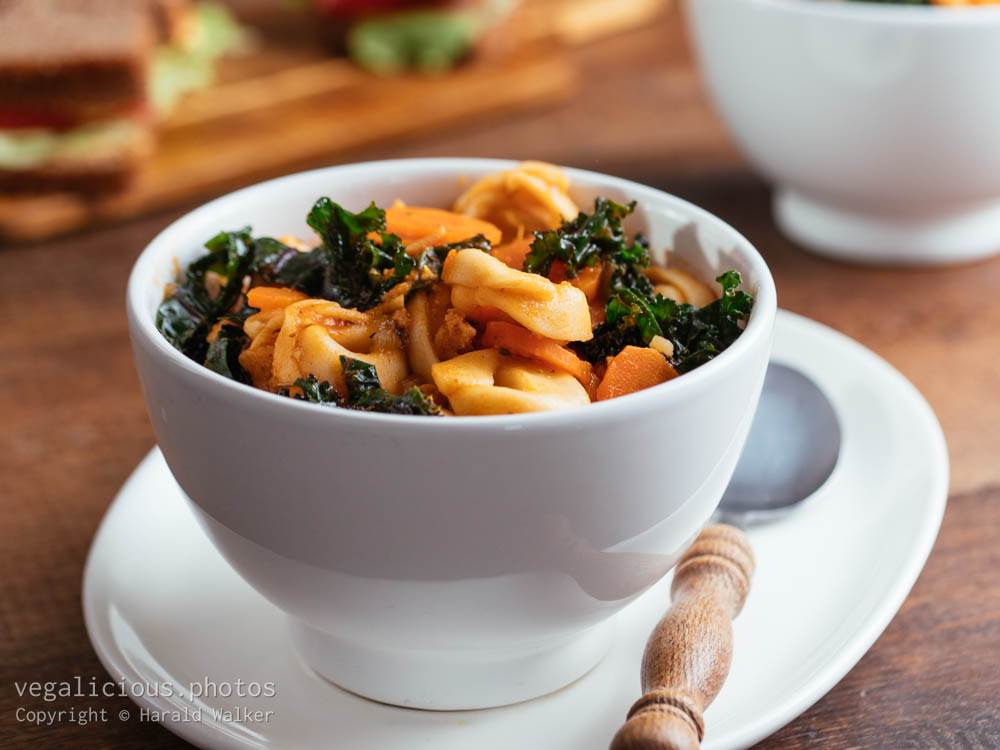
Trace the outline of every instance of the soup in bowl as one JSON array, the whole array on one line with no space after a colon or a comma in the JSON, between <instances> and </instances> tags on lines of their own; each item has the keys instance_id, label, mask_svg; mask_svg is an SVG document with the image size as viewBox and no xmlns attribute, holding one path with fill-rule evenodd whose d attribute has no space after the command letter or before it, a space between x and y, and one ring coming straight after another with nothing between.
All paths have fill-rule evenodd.
<instances>
[{"instance_id":1,"label":"soup in bowl","mask_svg":"<svg viewBox=\"0 0 1000 750\"><path fill-rule=\"evenodd\" d=\"M164 326L164 304L175 298L220 232L252 225L252 237L281 238L297 263L326 245L306 216L324 195L352 217L369 207L418 206L457 212L456 201L483 179L519 168L516 163L481 159L419 159L348 165L294 175L241 190L200 207L163 231L141 254L129 280L127 308L136 363L158 444L202 527L239 575L289 616L293 644L314 670L348 690L383 702L430 709L479 708L521 701L559 688L589 670L606 651L609 618L664 575L712 514L732 474L756 409L769 353L776 306L774 284L764 261L750 243L722 221L674 196L625 180L580 170L563 170L566 198L586 212L611 202L628 210L613 234L630 247L640 240L652 267L670 269L677 284L698 283L715 298L668 303L672 278L612 255L617 244L595 241L596 254L578 256L578 269L545 262L528 272L527 260L491 266L499 247L448 247L429 276L406 275L395 310L383 309L399 333L380 349L322 317L310 336L336 343L321 379L322 360L303 359L305 327L293 330L293 361L312 369L282 374L288 364L274 341L268 357L247 356L252 336L281 327L309 299L341 321L350 309L367 321L388 299L389 266L375 278L378 295L347 306L332 287L296 287L296 277L241 272L233 303L213 322L181 293L180 317L194 311L194 325L225 366L208 367L207 348L186 349L174 335L186 325ZM594 309L591 326L571 334L548 328L500 303L487 315L461 306L480 283L510 272L503 293L544 283ZM515 372L495 387L531 392L534 383L556 378L575 394L575 402L521 409L538 401L484 391L456 398L432 369L472 354ZM430 350L438 362L413 364L408 304L446 283L450 305L472 329L463 351ZM721 309L734 316L732 335L707 356L684 363L684 340L670 341L674 323L687 315L698 330ZM556 228L503 226L497 215L478 218L501 232L494 243L526 237L532 250L563 244L573 210L562 204ZM640 299L627 296L609 273L593 288L583 283L587 268L625 267L654 281ZM378 397L430 404L432 411L360 408L351 385L380 379ZM630 357L662 358L659 380L614 375L613 362L630 346ZM397 258L407 266L428 248L410 236ZM377 243L372 254L394 245L389 233L356 230ZM612 347L585 345L609 333L610 323L622 328ZM284 311L279 322L248 321L275 306ZM237 276L209 281L211 300ZM383 365L386 351L398 359L398 381ZM238 348L219 354L220 338ZM635 305L614 312L618 297Z\"/></svg>"}]
</instances>

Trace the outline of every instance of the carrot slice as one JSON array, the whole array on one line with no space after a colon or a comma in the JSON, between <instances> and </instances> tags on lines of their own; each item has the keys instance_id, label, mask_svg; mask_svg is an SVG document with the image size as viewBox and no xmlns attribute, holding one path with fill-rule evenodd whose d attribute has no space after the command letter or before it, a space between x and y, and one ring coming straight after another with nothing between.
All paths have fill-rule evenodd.
<instances>
[{"instance_id":1,"label":"carrot slice","mask_svg":"<svg viewBox=\"0 0 1000 750\"><path fill-rule=\"evenodd\" d=\"M405 245L439 232L443 227L444 233L438 244L447 244L469 239L480 234L484 235L491 244L499 244L501 240L501 231L495 225L479 219L436 208L406 206L398 204L386 209L386 231L400 237Z\"/></svg>"},{"instance_id":2,"label":"carrot slice","mask_svg":"<svg viewBox=\"0 0 1000 750\"><path fill-rule=\"evenodd\" d=\"M596 297L600 287L600 282L603 270L603 264L599 263L579 269L576 276L572 278L567 278L568 265L564 261L556 260L551 263L548 279L554 283L560 283L567 280L575 286L583 291L589 301L593 301Z\"/></svg>"},{"instance_id":3,"label":"carrot slice","mask_svg":"<svg viewBox=\"0 0 1000 750\"><path fill-rule=\"evenodd\" d=\"M552 261L548 275L549 280L556 284L563 282L566 278L566 273L568 269L568 265L564 261L558 260Z\"/></svg>"},{"instance_id":4,"label":"carrot slice","mask_svg":"<svg viewBox=\"0 0 1000 750\"><path fill-rule=\"evenodd\" d=\"M589 302L593 302L596 298L600 289L600 284L603 272L603 263L599 262L592 266L589 266L579 270L577 276L570 280L572 284L583 291Z\"/></svg>"},{"instance_id":5,"label":"carrot slice","mask_svg":"<svg viewBox=\"0 0 1000 750\"><path fill-rule=\"evenodd\" d=\"M252 307L263 310L283 308L296 302L307 299L307 295L291 288L281 287L258 286L250 289L247 293L248 304Z\"/></svg>"},{"instance_id":6,"label":"carrot slice","mask_svg":"<svg viewBox=\"0 0 1000 750\"><path fill-rule=\"evenodd\" d=\"M597 400L606 400L642 390L670 380L678 375L673 366L658 352L647 347L626 346L621 352L611 359L607 366L607 371L597 389Z\"/></svg>"},{"instance_id":7,"label":"carrot slice","mask_svg":"<svg viewBox=\"0 0 1000 750\"><path fill-rule=\"evenodd\" d=\"M525 237L517 240L494 247L492 251L493 256L499 259L508 266L517 270L523 270L525 259L531 248L532 237Z\"/></svg>"},{"instance_id":8,"label":"carrot slice","mask_svg":"<svg viewBox=\"0 0 1000 750\"><path fill-rule=\"evenodd\" d=\"M481 344L485 347L495 347L519 356L537 360L547 365L570 373L585 385L589 385L592 368L589 363L581 359L571 351L552 340L540 336L518 325L501 321L492 321L487 323L481 337Z\"/></svg>"}]
</instances>

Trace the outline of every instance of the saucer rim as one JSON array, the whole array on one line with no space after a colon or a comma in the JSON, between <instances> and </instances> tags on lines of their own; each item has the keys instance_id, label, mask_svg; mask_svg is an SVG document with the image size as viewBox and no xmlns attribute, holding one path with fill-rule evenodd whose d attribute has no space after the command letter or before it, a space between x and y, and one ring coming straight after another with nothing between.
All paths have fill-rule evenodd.
<instances>
[{"instance_id":1,"label":"saucer rim","mask_svg":"<svg viewBox=\"0 0 1000 750\"><path fill-rule=\"evenodd\" d=\"M883 358L852 339L822 324L791 312L779 309L775 329L776 338L784 328L798 329L798 335L835 340L853 350L853 354L866 360L894 381L899 396L907 401L910 413L922 423L922 435L934 456L923 469L928 473L927 490L923 492L919 526L908 543L905 563L899 567L885 595L849 638L846 645L823 665L819 675L807 679L806 688L794 692L752 721L718 738L706 737L705 750L732 750L749 747L772 734L798 717L827 693L855 666L888 626L899 610L919 576L935 543L947 504L950 468L944 435L932 409L916 387ZM112 531L114 517L132 488L161 456L155 446L139 463L120 488L101 521L87 556L82 578L82 607L87 634L100 661L113 679L127 683L139 683L143 678L136 670L126 671L127 664L101 614L102 610L97 601L102 580L97 577L98 551ZM243 750L270 746L249 742L224 732L212 722L167 721L159 722L170 732L199 747L223 750ZM131 698L137 705L156 711L171 710L154 699L143 696ZM786 358L778 354L773 361L785 362Z\"/></svg>"}]
</instances>

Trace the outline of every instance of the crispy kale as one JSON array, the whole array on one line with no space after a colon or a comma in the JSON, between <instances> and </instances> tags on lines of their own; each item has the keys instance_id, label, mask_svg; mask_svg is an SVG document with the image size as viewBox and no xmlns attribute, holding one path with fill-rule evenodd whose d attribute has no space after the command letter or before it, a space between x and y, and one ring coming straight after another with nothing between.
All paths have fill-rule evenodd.
<instances>
[{"instance_id":1,"label":"crispy kale","mask_svg":"<svg viewBox=\"0 0 1000 750\"><path fill-rule=\"evenodd\" d=\"M190 264L184 278L157 311L156 326L174 347L196 361L204 363L209 347L206 337L215 323L235 306L241 295L243 279L249 268L253 243L250 233L250 227L233 232L221 232L206 243L208 254ZM218 290L209 284L208 275L211 271L219 281Z\"/></svg>"},{"instance_id":2,"label":"crispy kale","mask_svg":"<svg viewBox=\"0 0 1000 750\"><path fill-rule=\"evenodd\" d=\"M383 389L374 366L359 360L341 356L341 362L348 394L347 407L358 410L396 414L437 416L441 414L440 408L435 404L415 385L398 397Z\"/></svg>"},{"instance_id":3,"label":"crispy kale","mask_svg":"<svg viewBox=\"0 0 1000 750\"><path fill-rule=\"evenodd\" d=\"M312 297L333 300L344 306L364 311L376 306L390 290L416 272L418 277L426 269L435 277L440 274L443 262L449 251L456 248L476 247L488 252L491 244L482 235L460 242L431 247L415 257L407 254L400 237L386 232L385 212L373 203L355 215L327 198L321 198L314 205L306 221L321 237L321 245L304 254L270 238L257 239L251 269L263 282L284 285L301 291Z\"/></svg>"},{"instance_id":4,"label":"crispy kale","mask_svg":"<svg viewBox=\"0 0 1000 750\"><path fill-rule=\"evenodd\" d=\"M300 390L294 394L289 388L283 388L279 390L279 395L289 396L298 400L303 400L317 404L334 407L340 407L344 405L340 396L334 387L327 381L320 381L313 374L305 378L298 378L293 385Z\"/></svg>"},{"instance_id":5,"label":"crispy kale","mask_svg":"<svg viewBox=\"0 0 1000 750\"><path fill-rule=\"evenodd\" d=\"M252 379L249 373L239 362L239 355L250 340L240 325L223 324L219 329L217 337L208 346L204 364L208 368L224 376L245 384L252 384Z\"/></svg>"},{"instance_id":6,"label":"crispy kale","mask_svg":"<svg viewBox=\"0 0 1000 750\"><path fill-rule=\"evenodd\" d=\"M650 261L647 243L640 235L630 240L625 233L621 222L635 210L635 202L625 205L599 197L591 214L582 213L556 230L536 233L524 265L524 271L547 275L557 260L565 265L565 277L574 278L582 269L603 262L607 269L605 290L608 295L605 321L595 328L593 340L571 344L580 356L595 363L615 355L628 345L645 346L657 335L673 341L675 354L671 362L681 373L706 362L731 344L739 334L752 306L751 296L737 290L741 280L737 272L731 270L717 279L724 291L722 298L701 309L679 304L655 292L644 272Z\"/></svg>"},{"instance_id":7,"label":"crispy kale","mask_svg":"<svg viewBox=\"0 0 1000 750\"><path fill-rule=\"evenodd\" d=\"M379 304L387 292L404 281L423 278L422 285L439 276L445 258L452 249L473 247L488 252L491 244L482 234L461 242L429 247L417 256L408 255L399 237L386 232L385 212L373 203L356 215L324 197L313 205L306 222L320 235L321 244L306 253L270 237L253 238L249 226L234 232L221 232L206 243L207 254L190 264L184 277L158 309L156 325L165 338L188 357L240 382L251 382L237 357L248 341L224 325L220 336L210 345L206 337L220 320L241 323L257 310L240 301L247 276L253 284L273 284L293 288L312 297L332 300L346 307L367 310Z\"/></svg>"},{"instance_id":8,"label":"crispy kale","mask_svg":"<svg viewBox=\"0 0 1000 750\"><path fill-rule=\"evenodd\" d=\"M670 360L679 373L687 372L708 361L727 348L741 333L753 305L752 296L738 289L741 282L740 273L730 270L715 279L723 287L723 295L702 308L676 302L659 294L643 295L631 289L621 289L608 301L606 321L595 328L593 340L573 345L579 355L593 363L619 352L625 345L647 345L657 334L673 342L674 353Z\"/></svg>"},{"instance_id":9,"label":"crispy kale","mask_svg":"<svg viewBox=\"0 0 1000 750\"><path fill-rule=\"evenodd\" d=\"M622 220L633 212L637 203L633 201L626 206L604 198L596 198L592 214L581 213L574 219L565 223L558 229L535 233L535 238L525 259L523 271L547 275L557 259L566 265L566 278L575 278L581 269L595 265L600 260L611 261L624 272L634 266L642 267L649 264L649 256L645 245L641 238L631 240L626 236L622 226Z\"/></svg>"},{"instance_id":10,"label":"crispy kale","mask_svg":"<svg viewBox=\"0 0 1000 750\"><path fill-rule=\"evenodd\" d=\"M332 300L346 307L367 310L377 305L387 291L400 282L412 268L414 261L407 255L399 237L385 233L385 212L372 204L356 215L326 198L319 198L309 213L306 223L320 235L321 244L307 253L276 254L276 265L261 267L262 275L270 281L297 289L313 297Z\"/></svg>"},{"instance_id":11,"label":"crispy kale","mask_svg":"<svg viewBox=\"0 0 1000 750\"><path fill-rule=\"evenodd\" d=\"M394 395L383 389L374 366L365 362L344 356L340 357L348 395L345 401L329 382L320 380L314 375L296 380L294 386L300 390L296 393L286 388L280 389L279 394L322 405L356 410L397 414L439 416L442 412L419 388L413 387L401 395Z\"/></svg>"}]
</instances>

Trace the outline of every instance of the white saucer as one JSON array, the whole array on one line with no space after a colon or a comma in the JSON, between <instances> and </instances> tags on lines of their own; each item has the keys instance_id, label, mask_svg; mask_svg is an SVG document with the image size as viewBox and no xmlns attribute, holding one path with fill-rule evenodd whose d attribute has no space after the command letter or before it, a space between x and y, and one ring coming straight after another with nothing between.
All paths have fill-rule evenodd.
<instances>
[{"instance_id":1,"label":"white saucer","mask_svg":"<svg viewBox=\"0 0 1000 750\"><path fill-rule=\"evenodd\" d=\"M668 603L669 582L664 580L616 616L616 639L607 657L589 674L556 693L516 706L469 712L426 712L390 707L353 696L318 677L295 657L289 645L284 616L241 580L219 556L199 528L157 449L152 451L125 484L97 532L84 575L83 607L91 642L114 680L123 680L141 708L176 714L156 717L171 731L202 748L364 749L544 748L548 750L597 750L605 748L639 693L639 664L646 637ZM705 750L745 748L780 728L815 702L846 674L887 626L916 580L936 537L946 501L948 462L943 436L931 409L911 384L879 357L838 333L801 317L781 312L775 330L774 360L794 365L813 377L832 399L842 423L844 441L840 462L829 482L789 518L750 532L759 565L747 605L735 624L735 653L731 675L706 716ZM188 685L240 690L236 682L273 685L273 697L191 697ZM256 716L212 716L212 710L261 712Z\"/></svg>"}]
</instances>

